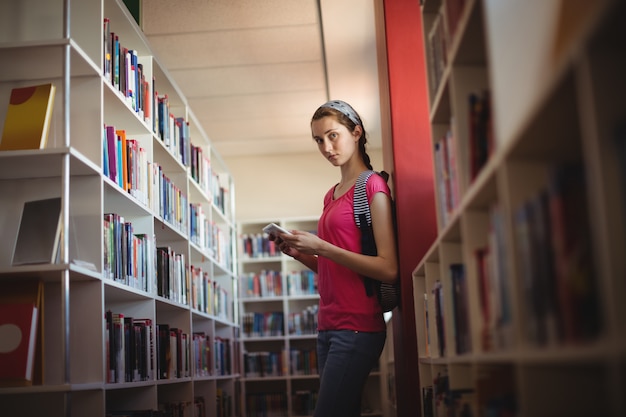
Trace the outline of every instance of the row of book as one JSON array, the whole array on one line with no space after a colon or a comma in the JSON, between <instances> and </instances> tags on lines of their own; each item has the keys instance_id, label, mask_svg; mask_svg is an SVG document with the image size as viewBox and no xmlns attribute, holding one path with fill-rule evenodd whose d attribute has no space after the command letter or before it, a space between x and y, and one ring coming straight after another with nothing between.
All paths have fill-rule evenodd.
<instances>
[{"instance_id":1,"label":"row of book","mask_svg":"<svg viewBox=\"0 0 626 417\"><path fill-rule=\"evenodd\" d=\"M297 390L291 395L292 401L292 407L294 415L313 415L317 401L319 392L312 390Z\"/></svg>"},{"instance_id":2,"label":"row of book","mask_svg":"<svg viewBox=\"0 0 626 417\"><path fill-rule=\"evenodd\" d=\"M480 339L479 348L482 352L507 348L513 345L513 326L511 300L513 278L509 273L508 265L511 259L516 259L515 269L524 319L521 323L524 342L537 346L572 344L594 340L602 333L604 325L602 318L591 241L589 213L587 206L585 171L580 163L569 163L548 168L548 181L545 187L516 207L513 214L513 252L506 252L503 211L497 203L489 208L489 226L487 244L476 249L473 254L476 267L476 282L480 311ZM444 295L445 286L438 280L425 296L424 317L427 334L437 338L438 354L443 357L446 353L446 326L452 326L455 352L461 354L471 351L469 312L467 301L468 287L466 266L462 264L451 264L448 271L449 293ZM434 318L429 318L428 306L434 307ZM445 310L444 303L451 303L451 309ZM446 317L445 311L450 311L454 316ZM427 339L426 348L429 353L430 346ZM435 330L428 330L434 324Z\"/></svg>"},{"instance_id":3,"label":"row of book","mask_svg":"<svg viewBox=\"0 0 626 417\"><path fill-rule=\"evenodd\" d=\"M154 196L152 190L154 182L151 176L152 168L145 147L136 139L127 137L126 131L111 125L104 125L103 132L103 174L125 191L130 194L145 206L151 207Z\"/></svg>"},{"instance_id":4,"label":"row of book","mask_svg":"<svg viewBox=\"0 0 626 417\"><path fill-rule=\"evenodd\" d=\"M296 390L291 394L293 413L289 414L287 404L287 394L282 392L280 393L250 393L246 394L246 409L248 417L288 416L289 415L304 416L313 414L319 393L315 390Z\"/></svg>"},{"instance_id":5,"label":"row of book","mask_svg":"<svg viewBox=\"0 0 626 417\"><path fill-rule=\"evenodd\" d=\"M286 284L288 296L292 296L313 295L317 294L317 274L310 270L292 271L287 274L283 284L283 277L281 272L272 270L262 270L258 273L254 272L243 274L239 277L240 283L240 296L243 298L253 298L276 297L285 295L283 287Z\"/></svg>"},{"instance_id":6,"label":"row of book","mask_svg":"<svg viewBox=\"0 0 626 417\"><path fill-rule=\"evenodd\" d=\"M270 297L283 296L283 279L280 271L268 270L262 270L258 273L252 272L240 275L240 294L241 298L251 298Z\"/></svg>"},{"instance_id":7,"label":"row of book","mask_svg":"<svg viewBox=\"0 0 626 417\"><path fill-rule=\"evenodd\" d=\"M248 233L242 235L240 238L240 253L243 259L251 259L273 257L277 257L282 254L278 249L274 241L270 240L268 234L264 233Z\"/></svg>"},{"instance_id":8,"label":"row of book","mask_svg":"<svg viewBox=\"0 0 626 417\"><path fill-rule=\"evenodd\" d=\"M189 122L182 117L176 117L170 110L169 96L166 94L160 97L155 90L156 106L155 118L156 120L155 127L157 128L154 132L177 161L187 167L191 166L191 140L190 135Z\"/></svg>"},{"instance_id":9,"label":"row of book","mask_svg":"<svg viewBox=\"0 0 626 417\"><path fill-rule=\"evenodd\" d=\"M318 275L312 271L307 269L308 270L294 271L289 272L286 277L288 293L289 296L293 296L318 295Z\"/></svg>"},{"instance_id":10,"label":"row of book","mask_svg":"<svg viewBox=\"0 0 626 417\"><path fill-rule=\"evenodd\" d=\"M445 5L437 12L427 36L427 44L428 57L427 61L429 80L429 88L431 100L436 94L443 77L443 74L448 64L449 45L453 45L457 27L465 8L465 0L448 0L443 2Z\"/></svg>"},{"instance_id":11,"label":"row of book","mask_svg":"<svg viewBox=\"0 0 626 417\"><path fill-rule=\"evenodd\" d=\"M555 166L550 169L548 186L515 209L514 224L518 273L523 297L525 337L534 345L548 345L558 343L572 344L594 339L603 331L603 323L593 256L587 199L586 173L580 163Z\"/></svg>"},{"instance_id":12,"label":"row of book","mask_svg":"<svg viewBox=\"0 0 626 417\"><path fill-rule=\"evenodd\" d=\"M205 332L195 332L191 335L179 328L166 324L155 324L151 318L135 318L108 310L105 315L106 331L106 347L107 383L151 381L157 379L168 379L183 378L192 376L227 375L232 374L231 347L231 340L227 338L215 337L212 342Z\"/></svg>"},{"instance_id":13,"label":"row of book","mask_svg":"<svg viewBox=\"0 0 626 417\"><path fill-rule=\"evenodd\" d=\"M290 369L291 375L318 375L318 369L316 348L310 349L290 349Z\"/></svg>"},{"instance_id":14,"label":"row of book","mask_svg":"<svg viewBox=\"0 0 626 417\"><path fill-rule=\"evenodd\" d=\"M433 384L422 388L422 400L424 416L438 417L455 416L472 416L472 407L475 402L475 393L473 388L469 387L458 387L451 384L447 371L445 369L433 379Z\"/></svg>"},{"instance_id":15,"label":"row of book","mask_svg":"<svg viewBox=\"0 0 626 417\"><path fill-rule=\"evenodd\" d=\"M228 320L232 320L233 316L231 307L233 302L229 290L213 279L208 271L199 266L191 265L190 270L191 290L190 301L192 306L195 310Z\"/></svg>"},{"instance_id":16,"label":"row of book","mask_svg":"<svg viewBox=\"0 0 626 417\"><path fill-rule=\"evenodd\" d=\"M460 201L459 180L456 157L457 151L452 129L449 129L445 135L436 140L434 147L434 168L435 182L437 189L439 203L438 208L442 225L446 225Z\"/></svg>"},{"instance_id":17,"label":"row of book","mask_svg":"<svg viewBox=\"0 0 626 417\"><path fill-rule=\"evenodd\" d=\"M251 417L285 416L288 415L287 392L271 392L265 393L261 392L259 393L246 393L245 407L246 411L246 416Z\"/></svg>"},{"instance_id":18,"label":"row of book","mask_svg":"<svg viewBox=\"0 0 626 417\"><path fill-rule=\"evenodd\" d=\"M282 336L285 334L284 325L284 314L281 310L274 312L247 312L242 315L242 330L245 337L261 337Z\"/></svg>"},{"instance_id":19,"label":"row of book","mask_svg":"<svg viewBox=\"0 0 626 417\"><path fill-rule=\"evenodd\" d=\"M142 290L152 294L155 288L157 274L156 261L156 250L154 236L143 233L135 233L132 222L126 221L124 217L116 213L105 213L103 221L104 250L103 255L103 277L121 282L133 288Z\"/></svg>"},{"instance_id":20,"label":"row of book","mask_svg":"<svg viewBox=\"0 0 626 417\"><path fill-rule=\"evenodd\" d=\"M244 352L243 360L244 362L244 375L251 378L258 377L282 376L286 367L283 352L259 351L261 352Z\"/></svg>"},{"instance_id":21,"label":"row of book","mask_svg":"<svg viewBox=\"0 0 626 417\"><path fill-rule=\"evenodd\" d=\"M319 306L316 304L307 307L300 312L290 312L288 316L288 333L291 335L309 335L317 333L318 315Z\"/></svg>"},{"instance_id":22,"label":"row of book","mask_svg":"<svg viewBox=\"0 0 626 417\"><path fill-rule=\"evenodd\" d=\"M233 415L232 410L232 396L220 388L217 388L216 401L216 415L207 410L204 398L199 396L195 397L193 403L186 401L159 403L158 410L119 410L115 411L107 410L105 417L206 417L210 415L218 417L230 417Z\"/></svg>"},{"instance_id":23,"label":"row of book","mask_svg":"<svg viewBox=\"0 0 626 417\"><path fill-rule=\"evenodd\" d=\"M104 17L103 32L103 76L121 95L130 108L137 113L139 118L152 125L152 131L155 136L160 139L165 147L182 165L189 167L191 177L219 209L225 215L227 206L225 202L228 185L224 174L219 174L212 171L209 152L200 147L193 144L190 133L190 122L183 117L174 115L171 109L169 98L167 94L159 94L154 76L150 84L145 74L141 58L137 56L137 51L121 44L118 34L111 30L111 20Z\"/></svg>"},{"instance_id":24,"label":"row of book","mask_svg":"<svg viewBox=\"0 0 626 417\"><path fill-rule=\"evenodd\" d=\"M218 387L216 391L216 406L215 417L232 417L236 415L240 415L237 410L238 404L235 404L235 409L233 409L233 396L228 392L219 387ZM195 415L192 417L204 417L201 415ZM207 411L206 414L208 416L213 414Z\"/></svg>"},{"instance_id":25,"label":"row of book","mask_svg":"<svg viewBox=\"0 0 626 417\"><path fill-rule=\"evenodd\" d=\"M217 243L218 239L217 234L220 230L214 230L219 228L213 220L212 222L205 212L202 204L189 203L189 240L201 248L205 249L210 256L215 256Z\"/></svg>"},{"instance_id":26,"label":"row of book","mask_svg":"<svg viewBox=\"0 0 626 417\"><path fill-rule=\"evenodd\" d=\"M489 208L489 226L487 244L476 249L473 254L477 280L475 284L468 282L466 265L459 263L449 265L447 275L450 291L444 295L444 285L438 279L424 296L423 303L423 310L426 333L426 356L436 353L431 351L431 338L436 338L437 353L441 356L446 355L446 326L452 326L454 339L454 353L459 354L470 352L472 348L468 301L469 285L476 285L480 304L480 336L479 349L484 352L510 347L513 342L511 295L511 279L507 267L510 256L504 249L505 232L503 223L504 219L502 209L497 203ZM444 303L451 302L452 317L446 317ZM429 312L429 306L434 310Z\"/></svg>"},{"instance_id":27,"label":"row of book","mask_svg":"<svg viewBox=\"0 0 626 417\"><path fill-rule=\"evenodd\" d=\"M447 317L444 301L448 299L448 294L444 294L444 287L439 279L435 282L431 291L431 295L433 299L434 312L434 320L432 323L428 305L427 298L430 295L425 294L424 312L425 328L427 333L426 348L426 354L430 355L431 351L430 328L434 327L434 334L439 357L445 357L449 352L447 351L449 342L446 332L446 326L452 326L454 331L453 343L452 347L457 354L462 354L471 351L471 335L468 322L467 295L467 286L463 264L452 264L449 271L452 284L452 290L450 295L452 300L452 317Z\"/></svg>"},{"instance_id":28,"label":"row of book","mask_svg":"<svg viewBox=\"0 0 626 417\"><path fill-rule=\"evenodd\" d=\"M104 53L103 68L103 76L121 95L129 107L136 112L139 118L152 125L152 131L163 143L176 159L186 166L191 166L191 141L189 131L189 122L182 117L177 117L171 112L168 94L159 95L157 90L155 76L150 82L145 75L144 68L138 56L137 51L121 43L118 34L111 30L111 22L109 18L104 18L103 31L103 49Z\"/></svg>"},{"instance_id":29,"label":"row of book","mask_svg":"<svg viewBox=\"0 0 626 417\"><path fill-rule=\"evenodd\" d=\"M135 111L141 119L148 122L153 119L151 115L152 111L155 107L151 103L150 83L145 74L144 68L144 64L140 62L137 51L128 47L121 42L118 34L111 30L111 24L110 19L104 17L103 24L103 77L122 95L123 99L131 109Z\"/></svg>"},{"instance_id":30,"label":"row of book","mask_svg":"<svg viewBox=\"0 0 626 417\"><path fill-rule=\"evenodd\" d=\"M477 369L475 378L472 386L463 386L464 382L458 381L451 381L449 373L445 368L434 377L432 383L421 388L423 417L470 416L475 415L474 410L479 409L480 415L499 416L514 416L519 412L519 407L515 393L515 378L511 368L504 366L491 366Z\"/></svg>"},{"instance_id":31,"label":"row of book","mask_svg":"<svg viewBox=\"0 0 626 417\"><path fill-rule=\"evenodd\" d=\"M190 286L185 254L176 252L169 246L156 247L156 294L160 296L181 304L188 305Z\"/></svg>"},{"instance_id":32,"label":"row of book","mask_svg":"<svg viewBox=\"0 0 626 417\"><path fill-rule=\"evenodd\" d=\"M126 221L124 217L115 213L105 213L103 223L104 235L103 276L142 291L160 296L184 305L190 305L196 310L226 319L232 319L230 291L212 279L207 271L203 271L202 267L191 265L187 267L185 254L178 253L168 246L157 246L154 236L143 233L135 233L132 222Z\"/></svg>"},{"instance_id":33,"label":"row of book","mask_svg":"<svg viewBox=\"0 0 626 417\"><path fill-rule=\"evenodd\" d=\"M164 355L160 357L155 354L154 330L151 319L145 319L133 318L120 313L114 313L110 310L105 314L106 328L105 339L107 355L106 360L107 368L107 383L135 382L153 380L156 376L160 376L155 370L155 365L159 370L165 367L170 368L171 357ZM163 353L165 347L161 346Z\"/></svg>"},{"instance_id":34,"label":"row of book","mask_svg":"<svg viewBox=\"0 0 626 417\"><path fill-rule=\"evenodd\" d=\"M232 270L234 261L233 257L230 234L225 230L212 223L211 234L211 239L210 243L214 257L214 258L218 265L227 270Z\"/></svg>"},{"instance_id":35,"label":"row of book","mask_svg":"<svg viewBox=\"0 0 626 417\"><path fill-rule=\"evenodd\" d=\"M465 156L459 152L456 134L455 118L451 118L450 127L446 133L434 142L434 170L436 190L439 203L438 208L442 226L447 224L454 211L459 204L461 199L459 166L463 166L459 163L459 157L468 159L469 179L473 180L481 171L495 150L495 143L493 132L490 95L490 91L484 91L480 94L472 93L468 96L468 143L466 148L469 155Z\"/></svg>"},{"instance_id":36,"label":"row of book","mask_svg":"<svg viewBox=\"0 0 626 417\"><path fill-rule=\"evenodd\" d=\"M230 270L233 262L231 251L230 238L228 233L220 227L218 223L209 219L204 210L203 205L193 203L189 205L189 235L191 242L197 245L220 265L224 268Z\"/></svg>"},{"instance_id":37,"label":"row of book","mask_svg":"<svg viewBox=\"0 0 626 417\"><path fill-rule=\"evenodd\" d=\"M447 65L448 43L446 34L444 18L442 14L438 13L427 36L427 47L428 57L427 61L428 69L428 81L430 97L432 102L437 93L442 80L445 69Z\"/></svg>"},{"instance_id":38,"label":"row of book","mask_svg":"<svg viewBox=\"0 0 626 417\"><path fill-rule=\"evenodd\" d=\"M475 179L494 152L495 146L492 111L491 94L489 90L485 90L480 93L471 93L468 98L469 117L468 138L470 179Z\"/></svg>"},{"instance_id":39,"label":"row of book","mask_svg":"<svg viewBox=\"0 0 626 417\"><path fill-rule=\"evenodd\" d=\"M176 185L164 172L160 164L149 161L145 150L138 140L127 137L125 131L106 124L103 131L103 174L142 204L160 215L163 220L179 231L189 234L190 240L211 254L224 266L228 266L230 259L229 241L214 221L209 221L201 204L191 203L187 204L187 199L180 186Z\"/></svg>"},{"instance_id":40,"label":"row of book","mask_svg":"<svg viewBox=\"0 0 626 417\"><path fill-rule=\"evenodd\" d=\"M166 220L176 226L183 222L179 218L184 218L184 213L177 215L177 210L183 210L174 204L175 200L171 193L180 194L177 198L186 201L184 194L179 190L181 186L175 184L165 175L161 166L156 161L150 161L145 147L141 145L141 140L128 137L125 130L111 125L104 125L102 142L103 154L103 174L125 191L132 195L138 201L161 215ZM209 157L204 155L203 150L199 147L194 146L190 143L189 147L190 159L190 175L197 185L220 211L225 214L225 187L220 179L228 176L212 171Z\"/></svg>"},{"instance_id":41,"label":"row of book","mask_svg":"<svg viewBox=\"0 0 626 417\"><path fill-rule=\"evenodd\" d=\"M166 222L179 231L187 233L188 203L184 190L166 175L161 165L156 162L148 160L146 152L138 141L127 137L125 130L106 124L103 129L103 174L135 198L141 203L155 212Z\"/></svg>"}]
</instances>

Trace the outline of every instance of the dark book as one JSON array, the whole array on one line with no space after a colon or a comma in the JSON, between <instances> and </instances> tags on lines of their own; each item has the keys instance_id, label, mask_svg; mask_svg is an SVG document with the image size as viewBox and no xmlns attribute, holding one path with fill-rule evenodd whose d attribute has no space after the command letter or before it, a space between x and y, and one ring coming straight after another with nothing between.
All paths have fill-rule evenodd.
<instances>
[{"instance_id":1,"label":"dark book","mask_svg":"<svg viewBox=\"0 0 626 417\"><path fill-rule=\"evenodd\" d=\"M551 173L548 204L551 229L551 240L554 257L554 266L556 281L556 294L564 339L568 344L593 339L601 333L604 324L602 319L597 278L594 273L595 269L591 240L590 219L587 204L587 186L585 169L579 164L570 164L557 167Z\"/></svg>"},{"instance_id":2,"label":"dark book","mask_svg":"<svg viewBox=\"0 0 626 417\"><path fill-rule=\"evenodd\" d=\"M480 95L471 93L468 100L469 104L469 136L470 158L470 174L472 181L478 175L488 160L493 151L494 145L491 108L490 92L485 91Z\"/></svg>"},{"instance_id":3,"label":"dark book","mask_svg":"<svg viewBox=\"0 0 626 417\"><path fill-rule=\"evenodd\" d=\"M468 292L464 264L451 264L449 268L452 286L453 309L454 319L454 324L456 347L456 354L462 354L471 351L471 342L469 324Z\"/></svg>"},{"instance_id":4,"label":"dark book","mask_svg":"<svg viewBox=\"0 0 626 417\"><path fill-rule=\"evenodd\" d=\"M123 314L111 312L110 310L105 313L105 317L107 333L107 348L108 356L107 361L108 365L107 374L107 383L120 383L126 381L126 354L128 347L126 340L128 339L125 329L125 318Z\"/></svg>"},{"instance_id":5,"label":"dark book","mask_svg":"<svg viewBox=\"0 0 626 417\"><path fill-rule=\"evenodd\" d=\"M434 417L434 411L433 400L434 402L433 393L433 386L426 386L422 388L422 397L423 417Z\"/></svg>"},{"instance_id":6,"label":"dark book","mask_svg":"<svg viewBox=\"0 0 626 417\"><path fill-rule=\"evenodd\" d=\"M141 380L154 380L154 368L155 350L154 345L152 320L148 318L144 318L142 319L135 319L134 322L135 326L139 328L138 335L140 339L139 349L141 352L139 355L141 359L139 365Z\"/></svg>"},{"instance_id":7,"label":"dark book","mask_svg":"<svg viewBox=\"0 0 626 417\"><path fill-rule=\"evenodd\" d=\"M439 356L444 358L446 350L445 325L444 317L443 292L441 284L439 280L434 284L433 295L435 307L435 318L436 328L438 347Z\"/></svg>"},{"instance_id":8,"label":"dark book","mask_svg":"<svg viewBox=\"0 0 626 417\"><path fill-rule=\"evenodd\" d=\"M157 379L168 379L172 377L170 373L171 358L170 339L170 329L168 324L157 324Z\"/></svg>"},{"instance_id":9,"label":"dark book","mask_svg":"<svg viewBox=\"0 0 626 417\"><path fill-rule=\"evenodd\" d=\"M62 224L61 219L61 197L47 199L30 201L24 203L19 229L13 255L12 264L17 265L51 263L56 261L59 246Z\"/></svg>"}]
</instances>

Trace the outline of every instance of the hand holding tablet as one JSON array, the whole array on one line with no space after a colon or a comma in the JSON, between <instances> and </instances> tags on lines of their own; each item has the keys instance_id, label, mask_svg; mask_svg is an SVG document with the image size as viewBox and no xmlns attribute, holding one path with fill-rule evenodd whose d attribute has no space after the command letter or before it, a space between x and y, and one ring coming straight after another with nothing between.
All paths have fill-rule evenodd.
<instances>
[{"instance_id":1,"label":"hand holding tablet","mask_svg":"<svg viewBox=\"0 0 626 417\"><path fill-rule=\"evenodd\" d=\"M274 223L270 223L264 227L263 230L265 233L272 234L277 237L279 233L281 233L292 234L289 231Z\"/></svg>"}]
</instances>

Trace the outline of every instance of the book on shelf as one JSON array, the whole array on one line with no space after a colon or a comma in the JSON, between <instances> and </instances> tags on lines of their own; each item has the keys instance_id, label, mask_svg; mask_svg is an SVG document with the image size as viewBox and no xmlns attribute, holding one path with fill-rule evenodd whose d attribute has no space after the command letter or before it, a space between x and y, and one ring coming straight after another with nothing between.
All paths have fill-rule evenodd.
<instances>
[{"instance_id":1,"label":"book on shelf","mask_svg":"<svg viewBox=\"0 0 626 417\"><path fill-rule=\"evenodd\" d=\"M604 324L601 312L598 278L594 273L595 267L591 242L590 216L588 206L586 172L581 164L574 163L556 166L552 169L548 189L548 210L551 227L550 236L554 259L553 260L556 294L561 332L565 343L577 343L594 339L602 332Z\"/></svg>"},{"instance_id":2,"label":"book on shelf","mask_svg":"<svg viewBox=\"0 0 626 417\"><path fill-rule=\"evenodd\" d=\"M19 225L19 229L13 254L12 263L14 265L53 263L57 261L62 226L61 209L61 197L56 197L47 199L28 201L24 203L23 209Z\"/></svg>"},{"instance_id":3,"label":"book on shelf","mask_svg":"<svg viewBox=\"0 0 626 417\"><path fill-rule=\"evenodd\" d=\"M112 72L112 44L110 40L111 37L110 20L109 18L103 18L103 48L104 52L103 63L103 74L106 79L110 81Z\"/></svg>"},{"instance_id":4,"label":"book on shelf","mask_svg":"<svg viewBox=\"0 0 626 417\"><path fill-rule=\"evenodd\" d=\"M469 111L469 136L470 158L470 176L472 180L475 179L489 159L494 150L495 144L492 121L491 93L485 90L480 94L474 93L470 94L468 99Z\"/></svg>"},{"instance_id":5,"label":"book on shelf","mask_svg":"<svg viewBox=\"0 0 626 417\"><path fill-rule=\"evenodd\" d=\"M476 270L478 281L478 289L480 305L481 319L481 341L480 345L483 352L493 349L493 339L495 331L495 313L494 308L495 300L494 289L491 285L490 280L492 273L490 269L491 256L493 256L489 246L478 248L474 251L474 256L476 264Z\"/></svg>"},{"instance_id":6,"label":"book on shelf","mask_svg":"<svg viewBox=\"0 0 626 417\"><path fill-rule=\"evenodd\" d=\"M468 291L464 264L450 264L449 269L452 286L453 322L454 326L456 353L461 354L471 351L471 344L469 322Z\"/></svg>"},{"instance_id":7,"label":"book on shelf","mask_svg":"<svg viewBox=\"0 0 626 417\"><path fill-rule=\"evenodd\" d=\"M438 280L434 283L432 291L435 309L435 324L436 330L438 351L439 357L444 357L446 353L446 345L444 311L443 289L440 280Z\"/></svg>"},{"instance_id":8,"label":"book on shelf","mask_svg":"<svg viewBox=\"0 0 626 417\"><path fill-rule=\"evenodd\" d=\"M0 386L27 386L43 382L43 377L43 282L28 280L3 285L3 291L0 297Z\"/></svg>"},{"instance_id":9,"label":"book on shelf","mask_svg":"<svg viewBox=\"0 0 626 417\"><path fill-rule=\"evenodd\" d=\"M40 85L12 88L0 143L0 150L16 150L43 149L47 145L49 129L51 121L56 88L54 84L49 83Z\"/></svg>"},{"instance_id":10,"label":"book on shelf","mask_svg":"<svg viewBox=\"0 0 626 417\"><path fill-rule=\"evenodd\" d=\"M35 356L35 346L37 335L38 309L36 305L28 303L11 303L7 304L0 304L0 369L0 381L15 380L32 381Z\"/></svg>"},{"instance_id":11,"label":"book on shelf","mask_svg":"<svg viewBox=\"0 0 626 417\"><path fill-rule=\"evenodd\" d=\"M445 69L448 64L447 58L448 50L444 26L444 19L442 14L438 13L427 36L428 42L428 56L427 63L428 67L430 100L433 101L440 87Z\"/></svg>"},{"instance_id":12,"label":"book on shelf","mask_svg":"<svg viewBox=\"0 0 626 417\"><path fill-rule=\"evenodd\" d=\"M498 202L489 208L488 254L486 262L490 317L489 326L491 332L489 348L500 349L512 346L514 342L512 307L512 294L511 281L507 267L510 257L505 244L505 215L502 206Z\"/></svg>"},{"instance_id":13,"label":"book on shelf","mask_svg":"<svg viewBox=\"0 0 626 417\"><path fill-rule=\"evenodd\" d=\"M430 350L430 327L429 320L428 297L428 293L424 292L423 295L423 306L422 311L424 331L424 352L419 356L429 357L431 353Z\"/></svg>"}]
</instances>

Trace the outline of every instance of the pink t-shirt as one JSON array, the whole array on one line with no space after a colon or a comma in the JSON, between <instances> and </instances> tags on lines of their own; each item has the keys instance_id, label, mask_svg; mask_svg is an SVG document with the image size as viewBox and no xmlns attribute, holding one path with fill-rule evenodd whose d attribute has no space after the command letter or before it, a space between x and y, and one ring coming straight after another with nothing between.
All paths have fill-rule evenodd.
<instances>
[{"instance_id":1,"label":"pink t-shirt","mask_svg":"<svg viewBox=\"0 0 626 417\"><path fill-rule=\"evenodd\" d=\"M351 330L367 332L376 332L386 330L381 308L376 296L368 297L364 286L363 279L359 274L324 257L320 256L318 260L318 272L320 300L320 306L318 316L318 330ZM333 199L334 185L324 197L324 209L318 223L318 236L324 240L336 246L355 252L361 252L360 232L354 221L353 206L354 187L336 200ZM375 193L382 192L390 196L389 187L383 178L378 175L372 175L367 182L366 193L370 203Z\"/></svg>"}]
</instances>

